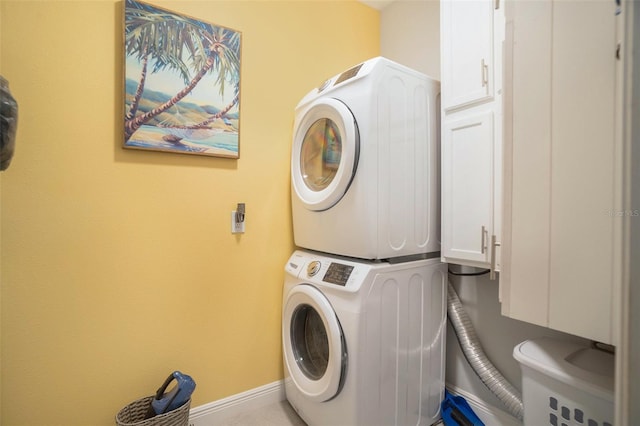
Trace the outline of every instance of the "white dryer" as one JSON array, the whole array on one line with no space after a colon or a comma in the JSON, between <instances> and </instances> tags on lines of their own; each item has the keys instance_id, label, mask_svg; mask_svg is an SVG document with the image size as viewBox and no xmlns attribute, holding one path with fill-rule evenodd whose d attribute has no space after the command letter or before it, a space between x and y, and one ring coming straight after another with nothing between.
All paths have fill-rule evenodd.
<instances>
[{"instance_id":1,"label":"white dryer","mask_svg":"<svg viewBox=\"0 0 640 426\"><path fill-rule=\"evenodd\" d=\"M295 243L299 247L363 259L382 259L436 252L440 251L439 220L439 81L380 56L360 64L328 80L305 96L296 107L291 161L293 226Z\"/></svg>"},{"instance_id":2,"label":"white dryer","mask_svg":"<svg viewBox=\"0 0 640 426\"><path fill-rule=\"evenodd\" d=\"M431 425L439 418L444 389L444 347L446 308L446 265L435 259L397 263L362 261L305 251L295 251L287 263L283 299L283 345L286 397L301 418L311 426Z\"/></svg>"}]
</instances>

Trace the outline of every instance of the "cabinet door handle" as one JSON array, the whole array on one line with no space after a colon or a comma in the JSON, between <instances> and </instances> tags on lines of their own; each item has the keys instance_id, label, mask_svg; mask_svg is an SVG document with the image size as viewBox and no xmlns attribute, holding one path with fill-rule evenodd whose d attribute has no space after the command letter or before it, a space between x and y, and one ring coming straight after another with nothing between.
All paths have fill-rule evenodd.
<instances>
[{"instance_id":1,"label":"cabinet door handle","mask_svg":"<svg viewBox=\"0 0 640 426\"><path fill-rule=\"evenodd\" d=\"M494 9L497 10L500 8L500 0L495 0L495 2Z\"/></svg>"},{"instance_id":2,"label":"cabinet door handle","mask_svg":"<svg viewBox=\"0 0 640 426\"><path fill-rule=\"evenodd\" d=\"M482 226L481 229L481 254L485 254L487 248L486 243L488 235L488 234L487 230L485 226Z\"/></svg>"},{"instance_id":3,"label":"cabinet door handle","mask_svg":"<svg viewBox=\"0 0 640 426\"><path fill-rule=\"evenodd\" d=\"M488 84L488 65L485 60L484 57L481 61L482 73L482 87L486 87Z\"/></svg>"},{"instance_id":4,"label":"cabinet door handle","mask_svg":"<svg viewBox=\"0 0 640 426\"><path fill-rule=\"evenodd\" d=\"M491 241L491 257L490 276L490 280L495 280L496 278L496 247L501 245L500 242L496 242L496 236L492 234Z\"/></svg>"}]
</instances>

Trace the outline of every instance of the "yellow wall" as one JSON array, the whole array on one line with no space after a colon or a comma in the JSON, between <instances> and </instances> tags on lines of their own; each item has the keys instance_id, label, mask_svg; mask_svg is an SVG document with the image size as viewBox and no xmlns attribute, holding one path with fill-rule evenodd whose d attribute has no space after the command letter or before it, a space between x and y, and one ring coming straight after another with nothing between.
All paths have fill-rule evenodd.
<instances>
[{"instance_id":1,"label":"yellow wall","mask_svg":"<svg viewBox=\"0 0 640 426\"><path fill-rule=\"evenodd\" d=\"M298 99L325 78L379 53L379 12L354 1L159 1L154 4L242 31L241 156L239 160L126 150L121 148L123 106L122 1L53 1L1 0L1 70L21 108L15 158L1 180L1 331L2 425L108 425L124 404L154 392L166 375L176 368L193 376L197 383L193 407L281 379L280 319L283 266L293 248L290 211L289 158L293 111ZM239 201L247 204L246 234L238 236L230 234L230 212Z\"/></svg>"}]
</instances>

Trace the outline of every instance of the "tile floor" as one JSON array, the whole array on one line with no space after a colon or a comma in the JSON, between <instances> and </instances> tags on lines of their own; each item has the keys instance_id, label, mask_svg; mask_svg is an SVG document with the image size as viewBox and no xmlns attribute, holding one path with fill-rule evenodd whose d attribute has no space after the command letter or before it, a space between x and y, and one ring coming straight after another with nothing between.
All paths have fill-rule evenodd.
<instances>
[{"instance_id":1,"label":"tile floor","mask_svg":"<svg viewBox=\"0 0 640 426\"><path fill-rule=\"evenodd\" d=\"M306 424L296 413L286 400L256 410L241 414L229 419L217 426L306 426Z\"/></svg>"},{"instance_id":2,"label":"tile floor","mask_svg":"<svg viewBox=\"0 0 640 426\"><path fill-rule=\"evenodd\" d=\"M307 426L304 422L296 413L287 401L282 401L250 412L244 413L229 419L217 426ZM442 420L433 426L443 425Z\"/></svg>"}]
</instances>

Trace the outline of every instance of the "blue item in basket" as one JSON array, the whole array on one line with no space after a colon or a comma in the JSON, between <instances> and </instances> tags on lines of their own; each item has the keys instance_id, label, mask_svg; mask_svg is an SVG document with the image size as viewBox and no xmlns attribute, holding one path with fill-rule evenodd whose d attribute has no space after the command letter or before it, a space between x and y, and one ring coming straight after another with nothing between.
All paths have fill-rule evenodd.
<instances>
[{"instance_id":1,"label":"blue item in basket","mask_svg":"<svg viewBox=\"0 0 640 426\"><path fill-rule=\"evenodd\" d=\"M160 387L151 403L155 415L163 414L178 408L184 404L190 399L191 395L194 390L196 385L193 379L189 376L178 371L174 371L165 381L161 387ZM177 382L175 387L170 392L164 393L169 384L174 380Z\"/></svg>"},{"instance_id":2,"label":"blue item in basket","mask_svg":"<svg viewBox=\"0 0 640 426\"><path fill-rule=\"evenodd\" d=\"M445 397L441 405L442 418L446 426L484 426L484 424L477 416L463 397L451 395L446 389L445 392Z\"/></svg>"}]
</instances>

